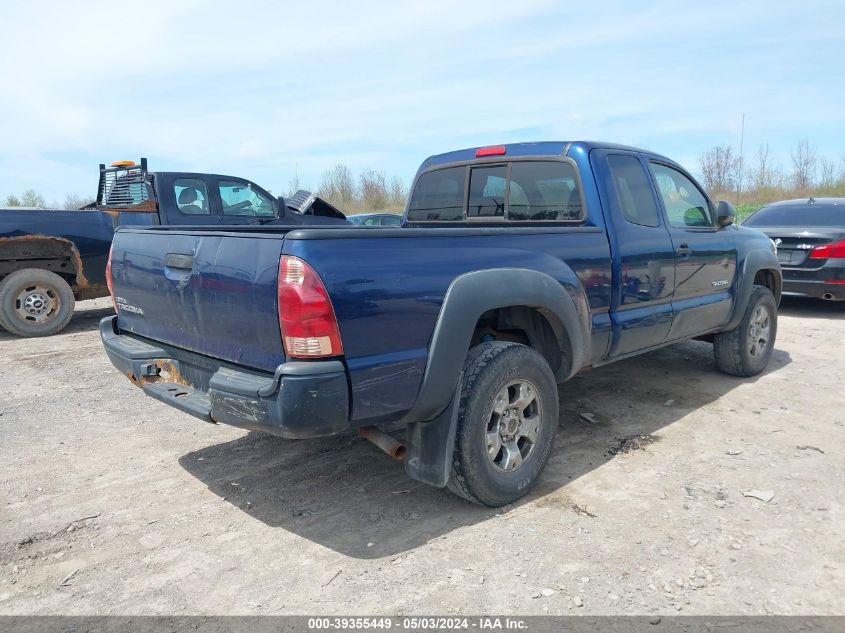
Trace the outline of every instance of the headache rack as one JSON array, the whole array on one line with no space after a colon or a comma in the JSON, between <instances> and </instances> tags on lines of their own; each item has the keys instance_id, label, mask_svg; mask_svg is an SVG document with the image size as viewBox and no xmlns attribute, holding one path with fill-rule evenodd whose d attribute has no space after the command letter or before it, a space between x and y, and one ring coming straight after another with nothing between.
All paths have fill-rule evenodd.
<instances>
[{"instance_id":1,"label":"headache rack","mask_svg":"<svg viewBox=\"0 0 845 633\"><path fill-rule=\"evenodd\" d=\"M100 164L100 173L97 200L96 204L98 208L112 208L127 211L157 211L156 197L152 179L147 170L147 158L141 158L140 165L127 161L120 161L125 164L114 163L110 168L104 164Z\"/></svg>"}]
</instances>

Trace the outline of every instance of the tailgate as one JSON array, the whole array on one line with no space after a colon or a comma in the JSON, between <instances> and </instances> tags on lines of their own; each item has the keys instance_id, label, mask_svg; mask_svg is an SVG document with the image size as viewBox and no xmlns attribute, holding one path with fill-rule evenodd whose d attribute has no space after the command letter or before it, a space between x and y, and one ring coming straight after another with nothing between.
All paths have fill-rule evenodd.
<instances>
[{"instance_id":1,"label":"tailgate","mask_svg":"<svg viewBox=\"0 0 845 633\"><path fill-rule=\"evenodd\" d=\"M277 276L284 234L226 233L181 232L137 229L121 229L115 235L112 256L112 274L119 329L177 347L257 369L272 371L284 360L277 310Z\"/></svg>"}]
</instances>

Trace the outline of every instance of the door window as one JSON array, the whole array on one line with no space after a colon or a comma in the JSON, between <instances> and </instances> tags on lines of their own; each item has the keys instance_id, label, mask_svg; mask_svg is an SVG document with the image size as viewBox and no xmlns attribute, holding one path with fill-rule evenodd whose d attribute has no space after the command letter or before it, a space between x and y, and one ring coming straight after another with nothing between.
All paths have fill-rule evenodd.
<instances>
[{"instance_id":1,"label":"door window","mask_svg":"<svg viewBox=\"0 0 845 633\"><path fill-rule=\"evenodd\" d=\"M205 183L200 179L174 179L174 193L180 213L188 215L210 215L207 191Z\"/></svg>"},{"instance_id":2,"label":"door window","mask_svg":"<svg viewBox=\"0 0 845 633\"><path fill-rule=\"evenodd\" d=\"M271 199L252 188L251 183L240 181L233 181L221 180L218 185L221 198L224 215L249 216L257 216L270 217L275 216L275 207Z\"/></svg>"},{"instance_id":3,"label":"door window","mask_svg":"<svg viewBox=\"0 0 845 633\"><path fill-rule=\"evenodd\" d=\"M609 155L608 161L614 186L623 216L628 222L639 225L651 227L659 227L659 214L657 204L653 194L648 176L639 159L634 156L626 155Z\"/></svg>"},{"instance_id":4,"label":"door window","mask_svg":"<svg viewBox=\"0 0 845 633\"><path fill-rule=\"evenodd\" d=\"M668 220L671 226L684 228L691 227L710 227L714 225L709 203L706 197L690 179L678 170L659 163L651 162L650 168L665 208Z\"/></svg>"}]
</instances>

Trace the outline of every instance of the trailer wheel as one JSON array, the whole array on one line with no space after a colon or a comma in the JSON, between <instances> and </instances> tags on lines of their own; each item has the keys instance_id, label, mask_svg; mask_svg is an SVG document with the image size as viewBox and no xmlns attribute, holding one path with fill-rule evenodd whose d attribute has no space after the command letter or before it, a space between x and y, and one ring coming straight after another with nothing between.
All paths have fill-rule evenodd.
<instances>
[{"instance_id":1,"label":"trailer wheel","mask_svg":"<svg viewBox=\"0 0 845 633\"><path fill-rule=\"evenodd\" d=\"M451 476L447 486L449 490L469 501L495 507L508 504L525 495L534 484L545 466L553 446L558 424L558 400L557 387L553 372L544 358L528 346L510 342L495 341L480 344L471 350L465 364Z\"/></svg>"},{"instance_id":2,"label":"trailer wheel","mask_svg":"<svg viewBox=\"0 0 845 633\"><path fill-rule=\"evenodd\" d=\"M52 272L40 269L23 269L11 273L0 282L0 325L12 334L22 337L33 337L53 335L64 329L72 317L75 305L73 292L65 280Z\"/></svg>"}]
</instances>

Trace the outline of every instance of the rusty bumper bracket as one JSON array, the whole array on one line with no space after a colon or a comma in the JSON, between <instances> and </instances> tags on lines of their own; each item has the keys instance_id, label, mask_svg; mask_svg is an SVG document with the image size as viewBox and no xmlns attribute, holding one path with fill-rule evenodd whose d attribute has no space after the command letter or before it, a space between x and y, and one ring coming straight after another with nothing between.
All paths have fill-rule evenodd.
<instances>
[{"instance_id":1,"label":"rusty bumper bracket","mask_svg":"<svg viewBox=\"0 0 845 633\"><path fill-rule=\"evenodd\" d=\"M210 423L214 423L211 417L211 402L206 394L187 386L175 383L148 383L143 386L144 393L149 396L184 412Z\"/></svg>"}]
</instances>

